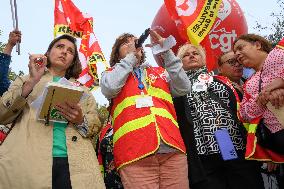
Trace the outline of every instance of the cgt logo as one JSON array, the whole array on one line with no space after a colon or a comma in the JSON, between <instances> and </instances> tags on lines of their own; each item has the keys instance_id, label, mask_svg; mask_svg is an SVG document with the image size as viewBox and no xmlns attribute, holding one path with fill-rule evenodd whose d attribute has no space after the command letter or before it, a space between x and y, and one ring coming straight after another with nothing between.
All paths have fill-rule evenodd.
<instances>
[{"instance_id":1,"label":"cgt logo","mask_svg":"<svg viewBox=\"0 0 284 189\"><path fill-rule=\"evenodd\" d=\"M223 52L227 52L231 50L232 48L233 41L236 39L237 35L235 30L233 30L230 32L226 31L222 32L211 33L209 36L211 47L212 49L221 48L219 49Z\"/></svg>"},{"instance_id":2,"label":"cgt logo","mask_svg":"<svg viewBox=\"0 0 284 189\"><path fill-rule=\"evenodd\" d=\"M230 15L232 11L232 7L229 1L227 0L223 0L221 4L218 12L218 16L219 20L218 19L212 28L212 29L210 32L209 37L212 49L221 48L219 49L223 52L227 52L231 50L232 48L233 41L236 39L237 35L235 30L227 31L226 28L218 28L221 23L222 22Z\"/></svg>"},{"instance_id":3,"label":"cgt logo","mask_svg":"<svg viewBox=\"0 0 284 189\"><path fill-rule=\"evenodd\" d=\"M178 16L191 16L195 11L197 7L197 0L176 0L176 9Z\"/></svg>"}]
</instances>

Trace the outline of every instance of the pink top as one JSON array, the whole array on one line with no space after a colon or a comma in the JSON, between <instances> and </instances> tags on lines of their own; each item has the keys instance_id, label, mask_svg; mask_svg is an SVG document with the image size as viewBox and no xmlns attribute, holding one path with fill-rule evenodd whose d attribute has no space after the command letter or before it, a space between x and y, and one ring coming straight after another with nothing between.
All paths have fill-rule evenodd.
<instances>
[{"instance_id":1,"label":"pink top","mask_svg":"<svg viewBox=\"0 0 284 189\"><path fill-rule=\"evenodd\" d=\"M259 93L259 87L260 71L258 71L245 83L244 88L244 97L241 103L240 113L242 118L246 121L250 121L255 118L259 117L263 115L264 122L271 132L274 133L282 129L283 128L277 119L269 109L258 106L256 102L256 99ZM261 77L262 81L261 88L265 87L270 83L276 78L280 78L284 79L284 49L279 49L281 48L276 47L269 53L264 63Z\"/></svg>"}]
</instances>

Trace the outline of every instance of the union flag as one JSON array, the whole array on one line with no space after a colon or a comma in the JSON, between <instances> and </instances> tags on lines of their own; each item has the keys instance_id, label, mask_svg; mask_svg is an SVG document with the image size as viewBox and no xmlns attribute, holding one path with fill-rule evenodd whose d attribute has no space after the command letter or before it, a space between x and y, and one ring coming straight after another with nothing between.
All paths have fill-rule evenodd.
<instances>
[{"instance_id":1,"label":"union flag","mask_svg":"<svg viewBox=\"0 0 284 189\"><path fill-rule=\"evenodd\" d=\"M222 0L164 0L165 5L172 19L175 23L182 38L186 40L195 45L199 44L204 39L211 29L216 18L217 17L219 8Z\"/></svg>"},{"instance_id":2,"label":"union flag","mask_svg":"<svg viewBox=\"0 0 284 189\"><path fill-rule=\"evenodd\" d=\"M55 0L54 19L54 37L64 34L68 34L73 36L77 38L80 42L79 51L79 55L82 66L82 72L79 77L78 81L83 84L91 90L96 89L99 85L99 81L97 71L97 63L99 62L103 63L107 68L108 66L106 60L101 50L100 46L96 37L93 31L93 18L83 13L75 6L71 0Z\"/></svg>"}]
</instances>

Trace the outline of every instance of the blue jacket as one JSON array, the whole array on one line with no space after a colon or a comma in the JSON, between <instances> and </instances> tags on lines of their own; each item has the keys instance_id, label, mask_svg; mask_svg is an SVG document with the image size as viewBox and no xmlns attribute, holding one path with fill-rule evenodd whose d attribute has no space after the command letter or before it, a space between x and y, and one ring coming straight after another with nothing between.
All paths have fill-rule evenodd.
<instances>
[{"instance_id":1,"label":"blue jacket","mask_svg":"<svg viewBox=\"0 0 284 189\"><path fill-rule=\"evenodd\" d=\"M10 81L8 77L8 73L9 67L11 60L11 56L3 53L0 53L0 95L1 97L3 93L7 91L10 84Z\"/></svg>"}]
</instances>

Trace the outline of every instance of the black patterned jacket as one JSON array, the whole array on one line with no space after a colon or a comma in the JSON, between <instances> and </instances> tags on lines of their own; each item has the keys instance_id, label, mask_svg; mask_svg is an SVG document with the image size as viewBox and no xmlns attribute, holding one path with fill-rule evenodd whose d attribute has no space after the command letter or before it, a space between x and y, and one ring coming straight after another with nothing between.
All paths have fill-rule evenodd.
<instances>
[{"instance_id":1,"label":"black patterned jacket","mask_svg":"<svg viewBox=\"0 0 284 189\"><path fill-rule=\"evenodd\" d=\"M189 175L191 184L197 183L205 179L205 174L202 167L200 156L215 155L220 154L219 148L215 139L214 133L217 129L226 128L229 133L236 150L237 150L238 154L242 155L245 148L245 142L243 134L243 127L237 119L237 102L233 90L227 85L216 77L213 77L213 81L207 87L207 91L203 92L192 92L182 97L174 98L174 103L176 111L178 124L186 147L189 167ZM196 77L190 79L193 85L197 81ZM239 97L241 97L241 93L237 90ZM224 106L228 106L225 109ZM216 97L212 98L212 96Z\"/></svg>"}]
</instances>

